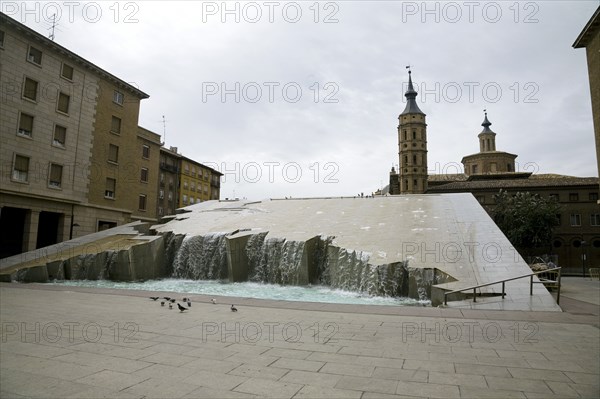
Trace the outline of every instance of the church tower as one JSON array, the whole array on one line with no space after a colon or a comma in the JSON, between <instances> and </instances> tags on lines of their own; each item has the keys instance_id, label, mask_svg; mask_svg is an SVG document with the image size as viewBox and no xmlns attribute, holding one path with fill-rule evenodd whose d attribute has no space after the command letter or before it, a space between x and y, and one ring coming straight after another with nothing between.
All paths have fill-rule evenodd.
<instances>
[{"instance_id":1,"label":"church tower","mask_svg":"<svg viewBox=\"0 0 600 399\"><path fill-rule=\"evenodd\" d=\"M497 134L490 129L491 123L488 119L486 110L484 110L484 120L482 124L483 129L478 136L479 140L480 152L463 157L462 161L465 173L468 176L492 174L515 173L515 160L517 155L501 151L497 151L495 140Z\"/></svg>"},{"instance_id":2,"label":"church tower","mask_svg":"<svg viewBox=\"0 0 600 399\"><path fill-rule=\"evenodd\" d=\"M405 94L407 101L405 109L399 116L398 134L399 152L400 163L399 164L399 178L400 194L421 194L427 192L427 181L428 177L427 160L427 149L426 122L425 115L419 108L416 101L417 92L414 89L411 76L411 72L409 68L409 79L408 88Z\"/></svg>"}]
</instances>

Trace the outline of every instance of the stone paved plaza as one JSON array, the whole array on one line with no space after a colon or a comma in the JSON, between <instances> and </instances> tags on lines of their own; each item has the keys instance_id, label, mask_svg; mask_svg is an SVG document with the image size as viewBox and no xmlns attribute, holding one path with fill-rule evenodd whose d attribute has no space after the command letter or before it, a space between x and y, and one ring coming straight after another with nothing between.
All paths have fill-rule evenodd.
<instances>
[{"instance_id":1,"label":"stone paved plaza","mask_svg":"<svg viewBox=\"0 0 600 399\"><path fill-rule=\"evenodd\" d=\"M529 398L599 397L600 344L597 296L598 282L585 282L588 296L569 295L569 285L566 279L563 302L574 310L563 312L535 312L321 304L218 297L216 306L207 297L194 295L191 310L182 313L150 300L148 292L57 287L32 284L0 284L2 338L0 346L0 389L2 398L38 397L51 398L241 398L250 397L299 398L400 398L404 397ZM234 303L240 311L230 312L230 303Z\"/></svg>"}]
</instances>

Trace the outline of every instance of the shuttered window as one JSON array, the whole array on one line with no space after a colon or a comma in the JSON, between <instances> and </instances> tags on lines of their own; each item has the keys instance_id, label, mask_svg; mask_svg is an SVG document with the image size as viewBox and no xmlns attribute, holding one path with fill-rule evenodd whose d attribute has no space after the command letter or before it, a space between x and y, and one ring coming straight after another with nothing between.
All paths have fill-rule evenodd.
<instances>
[{"instance_id":1,"label":"shuttered window","mask_svg":"<svg viewBox=\"0 0 600 399\"><path fill-rule=\"evenodd\" d=\"M50 187L60 188L62 184L62 178L63 166L61 165L55 164L51 164L50 167L49 179L49 183Z\"/></svg>"},{"instance_id":2,"label":"shuttered window","mask_svg":"<svg viewBox=\"0 0 600 399\"><path fill-rule=\"evenodd\" d=\"M53 144L56 145L60 145L58 146L64 147L66 142L66 128L62 126L58 125L55 125L53 140Z\"/></svg>"},{"instance_id":3,"label":"shuttered window","mask_svg":"<svg viewBox=\"0 0 600 399\"><path fill-rule=\"evenodd\" d=\"M111 144L109 144L109 148L108 161L111 162L118 163L118 155L119 147L115 145Z\"/></svg>"},{"instance_id":4,"label":"shuttered window","mask_svg":"<svg viewBox=\"0 0 600 399\"><path fill-rule=\"evenodd\" d=\"M18 134L21 135L25 136L30 137L32 136L33 126L34 117L30 115L23 113L20 114L19 123Z\"/></svg>"},{"instance_id":5,"label":"shuttered window","mask_svg":"<svg viewBox=\"0 0 600 399\"><path fill-rule=\"evenodd\" d=\"M12 177L15 180L23 182L28 182L29 157L24 156L20 155L15 155L15 157Z\"/></svg>"},{"instance_id":6,"label":"shuttered window","mask_svg":"<svg viewBox=\"0 0 600 399\"><path fill-rule=\"evenodd\" d=\"M61 92L59 94L58 101L58 105L57 107L58 111L68 114L69 112L69 108L70 98L71 97L66 94Z\"/></svg>"},{"instance_id":7,"label":"shuttered window","mask_svg":"<svg viewBox=\"0 0 600 399\"><path fill-rule=\"evenodd\" d=\"M112 178L107 178L106 180L105 197L108 198L114 199L115 198L115 194L116 180Z\"/></svg>"},{"instance_id":8,"label":"shuttered window","mask_svg":"<svg viewBox=\"0 0 600 399\"><path fill-rule=\"evenodd\" d=\"M38 82L32 79L26 77L25 80L24 86L23 97L24 97L33 101L37 101Z\"/></svg>"}]
</instances>

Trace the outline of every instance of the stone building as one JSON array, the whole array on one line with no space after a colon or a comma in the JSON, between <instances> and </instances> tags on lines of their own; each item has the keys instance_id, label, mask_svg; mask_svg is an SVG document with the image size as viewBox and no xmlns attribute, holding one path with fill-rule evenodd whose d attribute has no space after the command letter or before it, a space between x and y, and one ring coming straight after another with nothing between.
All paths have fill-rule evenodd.
<instances>
[{"instance_id":1,"label":"stone building","mask_svg":"<svg viewBox=\"0 0 600 399\"><path fill-rule=\"evenodd\" d=\"M186 157L182 156L181 161L179 177L179 193L178 206L183 207L197 203L213 199L219 200L220 194L220 179L221 173L205 165Z\"/></svg>"},{"instance_id":2,"label":"stone building","mask_svg":"<svg viewBox=\"0 0 600 399\"><path fill-rule=\"evenodd\" d=\"M140 101L150 96L127 84L121 84L117 82L100 80L96 104L95 124L93 134L92 161L89 185L89 205L85 217L92 219L86 224L93 225L93 229L87 233L117 226L134 220L133 214L138 208L138 190L132 189L140 184L140 150L137 142Z\"/></svg>"},{"instance_id":3,"label":"stone building","mask_svg":"<svg viewBox=\"0 0 600 399\"><path fill-rule=\"evenodd\" d=\"M166 215L174 215L175 209L179 207L178 201L179 195L178 187L179 183L180 165L182 156L177 153L177 147L171 147L168 149L162 146L160 149L159 174L159 178L157 202L157 215L159 218Z\"/></svg>"},{"instance_id":4,"label":"stone building","mask_svg":"<svg viewBox=\"0 0 600 399\"><path fill-rule=\"evenodd\" d=\"M138 220L153 222L166 213L173 214L180 202L178 188L183 157L161 147L160 135L138 126L141 99L150 97L142 91L4 14L0 13L0 77L2 88L2 106L0 110L0 236L0 259ZM195 181L189 186L195 193L187 192L188 204L219 197L219 173L186 157Z\"/></svg>"},{"instance_id":5,"label":"stone building","mask_svg":"<svg viewBox=\"0 0 600 399\"><path fill-rule=\"evenodd\" d=\"M159 167L161 143L161 136L144 128L138 126L136 145L136 151L131 160L138 172L138 177L137 182L134 178L129 189L133 191L133 203L129 205L132 210L132 219L152 222L157 220L158 200L156 193L156 188L159 184ZM135 198L136 192L133 190L137 190L137 198Z\"/></svg>"},{"instance_id":6,"label":"stone building","mask_svg":"<svg viewBox=\"0 0 600 399\"><path fill-rule=\"evenodd\" d=\"M105 161L115 154L104 136L109 134L113 126L112 113L125 121L119 128L136 137L139 99L149 97L136 88L4 14L0 14L0 78L3 89L0 130L1 139L0 158L2 169L0 193L0 221L3 226L12 226L11 230L3 228L0 238L0 257L31 250L97 231L104 221L119 223L129 222L131 212L123 204L103 203L107 190L107 178L124 172L123 168L112 167ZM121 148L119 154L123 160L127 158L127 148ZM126 188L116 185L111 192Z\"/></svg>"},{"instance_id":7,"label":"stone building","mask_svg":"<svg viewBox=\"0 0 600 399\"><path fill-rule=\"evenodd\" d=\"M486 115L483 125L485 131L479 134L480 152L463 158L465 174L443 175L429 175L429 187L427 193L453 193L470 192L491 215L494 209L494 197L501 189L510 193L527 192L544 197L555 197L563 209L559 216L560 224L555 229L551 247L537 249L540 254L550 254L557 255L559 264L568 274L581 274L584 266L586 270L600 264L600 210L597 205L599 179L595 177L576 177L551 174L534 175L530 172L514 171L514 160L517 156L509 153L494 151L495 145L490 133L490 123ZM492 167L494 161L499 165L512 165L504 170ZM482 137L486 140L490 139L489 144L482 145ZM474 164L480 167L474 169Z\"/></svg>"},{"instance_id":8,"label":"stone building","mask_svg":"<svg viewBox=\"0 0 600 399\"><path fill-rule=\"evenodd\" d=\"M156 142L158 136L138 130L139 102L148 95L67 49L4 14L0 14L0 78L2 86L2 106L0 112L0 161L2 166L0 190L0 225L12 227L0 229L0 258L39 248L137 219L155 219L154 211L145 214L138 206L143 183L140 179L142 163L156 171L151 151L149 159L143 159L141 142ZM158 166L158 149L156 149L156 163Z\"/></svg>"},{"instance_id":9,"label":"stone building","mask_svg":"<svg viewBox=\"0 0 600 399\"><path fill-rule=\"evenodd\" d=\"M600 174L600 72L600 6L597 9L573 44L573 48L585 48L586 52L592 107L595 140L598 170Z\"/></svg>"},{"instance_id":10,"label":"stone building","mask_svg":"<svg viewBox=\"0 0 600 399\"><path fill-rule=\"evenodd\" d=\"M398 134L399 156L398 184L391 181L396 179L393 169L390 175L391 183L390 187L399 188L399 192L410 194L425 193L427 190L427 149L426 116L419 108L416 102L417 93L414 89L411 76L411 72L409 69L409 77L408 88L405 94L407 101L405 109L399 116Z\"/></svg>"}]
</instances>

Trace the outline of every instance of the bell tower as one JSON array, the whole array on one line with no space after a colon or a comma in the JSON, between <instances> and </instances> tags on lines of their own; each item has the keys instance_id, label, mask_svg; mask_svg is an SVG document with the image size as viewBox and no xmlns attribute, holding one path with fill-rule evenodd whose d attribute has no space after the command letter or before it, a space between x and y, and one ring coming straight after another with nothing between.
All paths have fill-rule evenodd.
<instances>
[{"instance_id":1,"label":"bell tower","mask_svg":"<svg viewBox=\"0 0 600 399\"><path fill-rule=\"evenodd\" d=\"M419 108L416 102L417 93L414 89L411 76L411 70L407 66L409 75L408 89L405 94L407 101L405 109L399 116L398 134L399 152L399 185L401 194L421 194L427 191L428 168L427 167L427 153L426 116Z\"/></svg>"}]
</instances>

